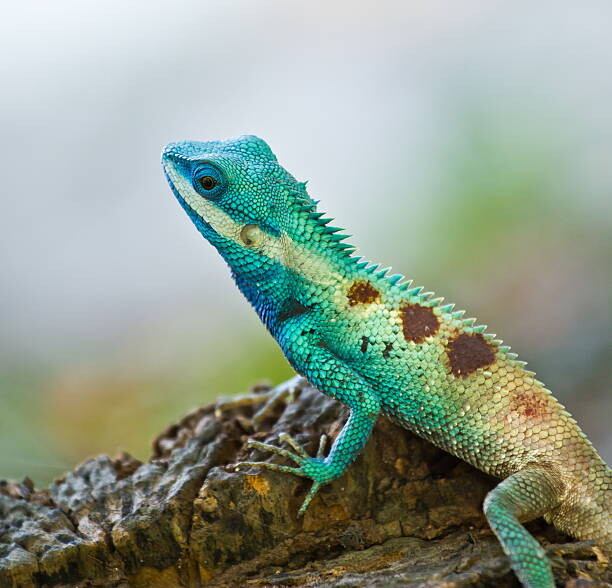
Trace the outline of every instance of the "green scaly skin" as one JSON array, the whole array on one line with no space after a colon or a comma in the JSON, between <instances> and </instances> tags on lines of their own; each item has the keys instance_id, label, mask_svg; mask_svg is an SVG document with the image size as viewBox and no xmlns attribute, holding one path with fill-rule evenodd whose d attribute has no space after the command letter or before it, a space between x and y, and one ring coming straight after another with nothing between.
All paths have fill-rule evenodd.
<instances>
[{"instance_id":1,"label":"green scaly skin","mask_svg":"<svg viewBox=\"0 0 612 588\"><path fill-rule=\"evenodd\" d=\"M309 478L314 482L299 512L303 513L321 486L341 476L363 448L380 413L476 467L503 480L485 499L484 511L524 587L551 588L555 585L550 566L542 548L520 523L542 516L574 537L594 540L606 549L612 549L612 473L567 412L506 345L458 310L396 276L353 256L354 248L343 242L346 237L318 212L306 189L278 164L268 145L257 137L245 136L226 141L169 143L163 154L163 166L173 192L202 235L214 245L230 266L235 281L279 344L293 368L324 393L343 402L350 410L350 417L325 458L321 449L316 457L310 457L291 437L281 436L293 451L259 443L251 444L291 459L293 466L246 461L244 467L256 465Z\"/></svg>"}]
</instances>

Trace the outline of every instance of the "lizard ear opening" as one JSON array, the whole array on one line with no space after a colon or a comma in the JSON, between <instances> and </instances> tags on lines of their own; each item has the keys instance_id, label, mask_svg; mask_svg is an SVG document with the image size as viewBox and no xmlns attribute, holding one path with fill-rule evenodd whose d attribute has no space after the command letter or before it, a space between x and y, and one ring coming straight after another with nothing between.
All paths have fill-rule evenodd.
<instances>
[{"instance_id":1,"label":"lizard ear opening","mask_svg":"<svg viewBox=\"0 0 612 588\"><path fill-rule=\"evenodd\" d=\"M240 232L240 239L245 246L251 249L259 248L263 243L265 238L265 234L263 230L257 225L252 224L248 224L243 226Z\"/></svg>"}]
</instances>

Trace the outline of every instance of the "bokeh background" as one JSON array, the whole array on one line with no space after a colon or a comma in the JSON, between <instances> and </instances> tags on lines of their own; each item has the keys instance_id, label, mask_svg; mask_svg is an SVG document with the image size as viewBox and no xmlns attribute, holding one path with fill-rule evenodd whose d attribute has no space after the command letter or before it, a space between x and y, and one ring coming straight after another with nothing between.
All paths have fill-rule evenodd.
<instances>
[{"instance_id":1,"label":"bokeh background","mask_svg":"<svg viewBox=\"0 0 612 588\"><path fill-rule=\"evenodd\" d=\"M171 140L224 138L254 132L268 141L281 161L352 235L366 258L389 264L468 310L514 347L578 419L603 455L612 461L612 87L612 5L608 1L581 3L469 1L389 2L251 0L148 2L58 0L5 3L2 10L0 77L0 477L30 477L44 484L90 454L125 450L146 459L152 436L190 409L223 394L243 392L262 379L278 382L292 373L278 349L232 283L224 263L194 229L168 190L158 162L163 144Z\"/></svg>"}]
</instances>

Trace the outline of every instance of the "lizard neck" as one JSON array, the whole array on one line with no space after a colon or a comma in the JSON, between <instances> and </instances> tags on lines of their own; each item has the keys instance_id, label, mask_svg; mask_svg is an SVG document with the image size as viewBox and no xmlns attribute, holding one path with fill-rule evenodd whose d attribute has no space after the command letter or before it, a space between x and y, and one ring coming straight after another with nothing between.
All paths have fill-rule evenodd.
<instances>
[{"instance_id":1,"label":"lizard neck","mask_svg":"<svg viewBox=\"0 0 612 588\"><path fill-rule=\"evenodd\" d=\"M287 297L290 285L285 269L282 265L276 264L266 275L260 276L256 279L243 273L233 271L232 276L239 289L253 307L266 327L273 332L279 310L282 306Z\"/></svg>"},{"instance_id":2,"label":"lizard neck","mask_svg":"<svg viewBox=\"0 0 612 588\"><path fill-rule=\"evenodd\" d=\"M354 279L357 272L342 259L312 250L301 250L298 256L294 251L288 254L284 260L275 264L264 275L251 276L236 271L231 274L241 291L254 308L262 321L274 337L285 321L294 316L313 310L327 300L331 303L328 308L333 307L333 298L338 289Z\"/></svg>"}]
</instances>

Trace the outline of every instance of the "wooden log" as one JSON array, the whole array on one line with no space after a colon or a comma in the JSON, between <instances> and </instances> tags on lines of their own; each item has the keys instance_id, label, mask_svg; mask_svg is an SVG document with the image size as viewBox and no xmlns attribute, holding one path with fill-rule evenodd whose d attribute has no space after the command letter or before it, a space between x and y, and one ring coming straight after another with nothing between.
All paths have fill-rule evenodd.
<instances>
[{"instance_id":1,"label":"wooden log","mask_svg":"<svg viewBox=\"0 0 612 588\"><path fill-rule=\"evenodd\" d=\"M215 404L195 410L154 440L152 458L144 464L125 454L112 458L104 455L88 460L45 489L36 490L30 480L0 482L0 586L232 586L400 586L407 587L519 586L498 544L488 528L481 509L483 498L496 481L381 417L366 448L347 474L321 490L302 519L296 514L309 486L308 481L286 474L255 469L235 472L231 465L248 459L283 459L246 448L248 438L277 444L279 432L288 432L314 454L322 433L335 437L347 416L343 406L302 382L290 403L279 402L267 419L254 420L257 402L237 403L221 410ZM548 550L559 585L571 587L604 586L612 577L601 551L587 542L571 542L540 521L529 526Z\"/></svg>"}]
</instances>

